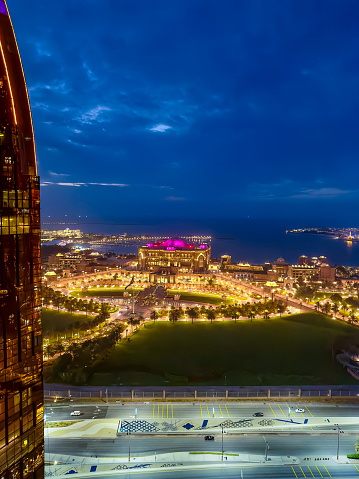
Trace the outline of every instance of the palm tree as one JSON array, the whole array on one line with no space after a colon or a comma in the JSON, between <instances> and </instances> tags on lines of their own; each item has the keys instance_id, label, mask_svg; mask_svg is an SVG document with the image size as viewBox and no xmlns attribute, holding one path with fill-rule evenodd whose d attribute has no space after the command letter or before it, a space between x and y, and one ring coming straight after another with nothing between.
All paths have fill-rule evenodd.
<instances>
[{"instance_id":1,"label":"palm tree","mask_svg":"<svg viewBox=\"0 0 359 479\"><path fill-rule=\"evenodd\" d=\"M153 319L154 323L155 322L157 318L158 320L158 316L159 317L157 312L156 310L152 310L150 314L150 319Z\"/></svg>"},{"instance_id":2,"label":"palm tree","mask_svg":"<svg viewBox=\"0 0 359 479\"><path fill-rule=\"evenodd\" d=\"M169 321L170 319L173 323L179 319L179 315L180 315L179 311L176 309L172 309L171 311L170 309L169 316Z\"/></svg>"},{"instance_id":3,"label":"palm tree","mask_svg":"<svg viewBox=\"0 0 359 479\"><path fill-rule=\"evenodd\" d=\"M339 311L339 307L337 303L335 302L333 303L331 308L333 312L335 317L336 317L336 316Z\"/></svg>"},{"instance_id":4,"label":"palm tree","mask_svg":"<svg viewBox=\"0 0 359 479\"><path fill-rule=\"evenodd\" d=\"M323 306L322 307L322 311L326 314L328 315L331 309L330 303L329 302L325 302Z\"/></svg>"},{"instance_id":5,"label":"palm tree","mask_svg":"<svg viewBox=\"0 0 359 479\"><path fill-rule=\"evenodd\" d=\"M199 316L197 310L193 308L191 308L187 311L187 315L191 318L192 322L193 325L193 320Z\"/></svg>"},{"instance_id":6,"label":"palm tree","mask_svg":"<svg viewBox=\"0 0 359 479\"><path fill-rule=\"evenodd\" d=\"M214 310L211 308L209 308L206 313L207 319L211 320L211 325L213 320L214 319L216 318L216 314Z\"/></svg>"}]
</instances>

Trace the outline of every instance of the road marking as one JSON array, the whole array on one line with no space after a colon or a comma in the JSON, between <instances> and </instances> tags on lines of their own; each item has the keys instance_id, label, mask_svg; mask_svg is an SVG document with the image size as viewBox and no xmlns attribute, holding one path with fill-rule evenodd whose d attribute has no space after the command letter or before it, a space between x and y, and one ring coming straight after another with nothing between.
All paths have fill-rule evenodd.
<instances>
[{"instance_id":1,"label":"road marking","mask_svg":"<svg viewBox=\"0 0 359 479\"><path fill-rule=\"evenodd\" d=\"M354 466L358 471L359 473L359 470L357 466L355 464Z\"/></svg>"},{"instance_id":2,"label":"road marking","mask_svg":"<svg viewBox=\"0 0 359 479\"><path fill-rule=\"evenodd\" d=\"M208 417L210 417L210 415L208 405L206 405L208 414Z\"/></svg>"},{"instance_id":3,"label":"road marking","mask_svg":"<svg viewBox=\"0 0 359 479\"><path fill-rule=\"evenodd\" d=\"M222 418L223 416L222 410L220 405L219 404L219 408Z\"/></svg>"},{"instance_id":4,"label":"road marking","mask_svg":"<svg viewBox=\"0 0 359 479\"><path fill-rule=\"evenodd\" d=\"M276 415L271 405L269 404L271 410L274 416L275 418L276 416Z\"/></svg>"},{"instance_id":5,"label":"road marking","mask_svg":"<svg viewBox=\"0 0 359 479\"><path fill-rule=\"evenodd\" d=\"M201 418L203 417L202 408L201 404L200 406L200 410Z\"/></svg>"},{"instance_id":6,"label":"road marking","mask_svg":"<svg viewBox=\"0 0 359 479\"><path fill-rule=\"evenodd\" d=\"M153 419L155 416L155 405L153 405Z\"/></svg>"},{"instance_id":7,"label":"road marking","mask_svg":"<svg viewBox=\"0 0 359 479\"><path fill-rule=\"evenodd\" d=\"M286 417L282 409L278 403L278 406L284 417Z\"/></svg>"},{"instance_id":8,"label":"road marking","mask_svg":"<svg viewBox=\"0 0 359 479\"><path fill-rule=\"evenodd\" d=\"M310 411L306 405L305 407L312 417L314 417L312 413Z\"/></svg>"},{"instance_id":9,"label":"road marking","mask_svg":"<svg viewBox=\"0 0 359 479\"><path fill-rule=\"evenodd\" d=\"M171 415L173 419L173 405L171 405Z\"/></svg>"},{"instance_id":10,"label":"road marking","mask_svg":"<svg viewBox=\"0 0 359 479\"><path fill-rule=\"evenodd\" d=\"M304 477L306 478L306 476L304 472L301 467L300 465L299 467Z\"/></svg>"},{"instance_id":11,"label":"road marking","mask_svg":"<svg viewBox=\"0 0 359 479\"><path fill-rule=\"evenodd\" d=\"M321 477L323 478L323 476L320 471L317 465L316 467Z\"/></svg>"},{"instance_id":12,"label":"road marking","mask_svg":"<svg viewBox=\"0 0 359 479\"><path fill-rule=\"evenodd\" d=\"M330 478L331 476L325 465L323 465L324 469L325 469L329 476Z\"/></svg>"},{"instance_id":13,"label":"road marking","mask_svg":"<svg viewBox=\"0 0 359 479\"><path fill-rule=\"evenodd\" d=\"M164 409L164 405L162 405L162 419L163 417Z\"/></svg>"},{"instance_id":14,"label":"road marking","mask_svg":"<svg viewBox=\"0 0 359 479\"><path fill-rule=\"evenodd\" d=\"M159 405L158 403L157 417L158 419L159 417Z\"/></svg>"},{"instance_id":15,"label":"road marking","mask_svg":"<svg viewBox=\"0 0 359 479\"><path fill-rule=\"evenodd\" d=\"M225 403L225 407L228 417L230 417L226 404Z\"/></svg>"},{"instance_id":16,"label":"road marking","mask_svg":"<svg viewBox=\"0 0 359 479\"><path fill-rule=\"evenodd\" d=\"M308 467L308 468L313 477L315 477L309 466Z\"/></svg>"},{"instance_id":17,"label":"road marking","mask_svg":"<svg viewBox=\"0 0 359 479\"><path fill-rule=\"evenodd\" d=\"M168 403L167 406L167 419L168 417L168 411L169 407L168 409Z\"/></svg>"},{"instance_id":18,"label":"road marking","mask_svg":"<svg viewBox=\"0 0 359 479\"><path fill-rule=\"evenodd\" d=\"M293 472L296 478L298 477L292 465L291 467Z\"/></svg>"}]
</instances>

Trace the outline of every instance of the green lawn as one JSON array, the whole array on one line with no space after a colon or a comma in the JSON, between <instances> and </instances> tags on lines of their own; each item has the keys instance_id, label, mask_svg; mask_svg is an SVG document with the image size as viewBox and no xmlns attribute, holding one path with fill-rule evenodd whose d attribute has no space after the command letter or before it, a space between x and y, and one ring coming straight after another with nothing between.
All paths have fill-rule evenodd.
<instances>
[{"instance_id":1,"label":"green lawn","mask_svg":"<svg viewBox=\"0 0 359 479\"><path fill-rule=\"evenodd\" d=\"M78 321L81 322L92 320L93 316L88 315L88 316L81 314L72 314L68 312L58 312L54 310L43 308L42 311L42 324L43 332L45 335L50 333L59 331L60 332L69 329L72 325Z\"/></svg>"},{"instance_id":2,"label":"green lawn","mask_svg":"<svg viewBox=\"0 0 359 479\"><path fill-rule=\"evenodd\" d=\"M108 287L110 288L99 287L90 288L87 292L84 292L80 289L76 289L69 293L73 296L77 296L81 298L86 297L121 297L123 296L124 288L116 288ZM140 291L140 288L134 288L134 291ZM130 293L133 291L129 287L128 292Z\"/></svg>"},{"instance_id":3,"label":"green lawn","mask_svg":"<svg viewBox=\"0 0 359 479\"><path fill-rule=\"evenodd\" d=\"M356 382L332 356L332 352L343 338L350 337L350 341L359 343L359 330L347 324L332 320L316 313L308 313L266 320L261 319L232 322L221 322L175 323L151 323L131 337L130 341L123 341L114 348L105 359L97 364L90 381L90 385L177 385L190 384L215 385L257 385L351 384Z\"/></svg>"},{"instance_id":4,"label":"green lawn","mask_svg":"<svg viewBox=\"0 0 359 479\"><path fill-rule=\"evenodd\" d=\"M169 295L180 294L180 300L187 301L195 302L199 303L199 302L218 305L222 303L221 294L216 295L208 293L201 294L199 293L185 292L181 290L168 290ZM79 289L76 289L71 292L71 295L81 297L79 298L88 297L123 297L124 288L109 288L98 287L89 289L86 293ZM230 300L227 300L223 303L229 304L233 302ZM138 287L133 289L137 292L141 290ZM131 293L131 289L127 290Z\"/></svg>"}]
</instances>

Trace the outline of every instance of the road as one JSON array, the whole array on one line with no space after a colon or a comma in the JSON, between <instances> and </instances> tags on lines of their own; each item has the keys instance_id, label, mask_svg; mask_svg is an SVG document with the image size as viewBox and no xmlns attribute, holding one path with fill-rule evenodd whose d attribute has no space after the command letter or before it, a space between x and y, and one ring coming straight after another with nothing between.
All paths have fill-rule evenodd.
<instances>
[{"instance_id":1,"label":"road","mask_svg":"<svg viewBox=\"0 0 359 479\"><path fill-rule=\"evenodd\" d=\"M191 467L186 470L179 470L178 468L170 470L167 468L154 472L147 470L132 472L128 474L96 474L96 478L101 479L108 479L118 477L136 479L146 477L146 479L155 479L162 478L175 479L179 478L184 479L196 479L200 478L213 479L224 478L247 479L285 479L289 478L293 479L300 478L331 478L335 479L354 478L359 478L359 470L353 465L339 465L323 466L294 466L292 469L290 466L256 467L247 468L240 466L230 467L212 466L208 466L201 468L195 468ZM82 474L81 478L93 477L93 475L83 476Z\"/></svg>"},{"instance_id":2,"label":"road","mask_svg":"<svg viewBox=\"0 0 359 479\"><path fill-rule=\"evenodd\" d=\"M278 403L274 402L243 403L235 402L221 403L208 401L204 403L193 402L179 403L158 403L154 402L148 403L140 402L111 403L107 405L103 402L92 404L71 403L61 406L59 404L46 406L45 413L48 421L57 421L74 419L78 420L89 419L120 419L136 417L140 419L167 418L184 418L188 419L197 418L251 418L255 412L262 412L265 418L288 418L297 419L316 417L350 417L359 415L359 404L322 404L291 401ZM70 412L80 410L82 415L78 417L71 417ZM295 413L297 407L304 409L304 413Z\"/></svg>"},{"instance_id":3,"label":"road","mask_svg":"<svg viewBox=\"0 0 359 479\"><path fill-rule=\"evenodd\" d=\"M96 439L80 438L69 439L45 437L45 452L52 454L70 454L75 456L98 457L127 457L130 443L131 456L143 456L155 454L174 452L200 451L221 452L221 434L215 436L215 441L205 441L203 435L194 437L184 436L160 437L155 436L139 437L132 435L130 439L126 436L111 439L103 438ZM267 435L266 439L270 448L268 457L275 456L298 456L302 461L306 458L311 458L311 463L315 463L316 458L336 457L337 449L337 436L334 432L332 436L281 436L277 435L271 436ZM265 444L262 436L236 436L224 435L224 451L228 453L233 452L264 456ZM340 455L353 452L356 441L356 436L350 436L343 434L340 438Z\"/></svg>"}]
</instances>

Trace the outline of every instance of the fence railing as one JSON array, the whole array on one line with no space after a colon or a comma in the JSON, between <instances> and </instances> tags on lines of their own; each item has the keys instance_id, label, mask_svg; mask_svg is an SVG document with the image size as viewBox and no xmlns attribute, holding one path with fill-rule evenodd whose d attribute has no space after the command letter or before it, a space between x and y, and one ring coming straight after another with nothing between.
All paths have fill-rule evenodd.
<instances>
[{"instance_id":1,"label":"fence railing","mask_svg":"<svg viewBox=\"0 0 359 479\"><path fill-rule=\"evenodd\" d=\"M300 388L296 389L262 389L242 390L233 391L229 390L217 391L210 390L206 391L201 390L185 391L174 391L165 389L156 391L140 390L117 391L106 388L96 390L76 389L69 388L68 390L52 390L45 389L44 394L46 398L80 399L118 400L122 399L136 401L153 400L157 399L166 400L184 399L193 400L211 400L215 399L219 400L234 399L251 399L264 398L268 399L281 398L291 399L292 398L308 398L321 397L332 398L349 397L353 398L359 395L355 390L347 389L320 389L316 390Z\"/></svg>"}]
</instances>

